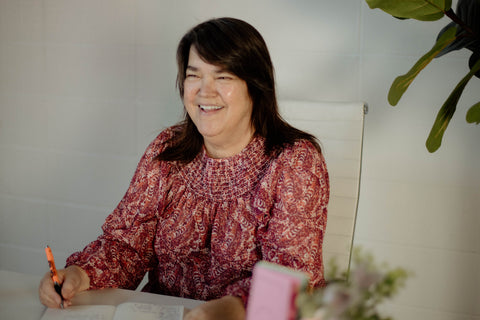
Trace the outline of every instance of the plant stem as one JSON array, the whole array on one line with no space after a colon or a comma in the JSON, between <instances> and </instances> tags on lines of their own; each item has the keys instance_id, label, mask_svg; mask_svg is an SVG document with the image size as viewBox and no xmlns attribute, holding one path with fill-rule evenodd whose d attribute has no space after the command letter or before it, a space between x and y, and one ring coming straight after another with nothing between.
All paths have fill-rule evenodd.
<instances>
[{"instance_id":1,"label":"plant stem","mask_svg":"<svg viewBox=\"0 0 480 320\"><path fill-rule=\"evenodd\" d=\"M457 16L453 10L453 9L450 8L449 10L445 12L445 15L450 18L450 19L456 23L462 28L470 35L475 38L478 38L478 36L473 29L472 29L462 20Z\"/></svg>"}]
</instances>

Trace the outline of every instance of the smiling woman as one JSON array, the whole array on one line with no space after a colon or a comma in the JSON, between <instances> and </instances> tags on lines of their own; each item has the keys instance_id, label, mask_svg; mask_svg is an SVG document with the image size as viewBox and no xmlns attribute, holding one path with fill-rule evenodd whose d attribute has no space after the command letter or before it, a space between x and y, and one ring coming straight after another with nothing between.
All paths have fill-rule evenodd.
<instances>
[{"instance_id":1,"label":"smiling woman","mask_svg":"<svg viewBox=\"0 0 480 320\"><path fill-rule=\"evenodd\" d=\"M217 66L205 62L199 55L195 48L191 46L189 55L185 81L183 102L188 114L203 137L205 149L209 155L215 158L223 158L232 156L244 149L253 137L254 129L251 122L252 104L246 82L233 74Z\"/></svg>"},{"instance_id":2,"label":"smiling woman","mask_svg":"<svg viewBox=\"0 0 480 320\"><path fill-rule=\"evenodd\" d=\"M253 267L261 259L304 271L310 276L309 286L314 287L324 286L322 247L326 224L329 195L329 180L325 162L317 142L312 136L291 126L279 116L272 63L265 43L259 32L246 22L230 18L220 18L207 21L193 28L181 39L177 52L178 73L177 83L186 111L182 122L164 130L150 145L141 160L125 196L103 225L103 233L82 251L72 254L67 261L67 269L58 270L66 307L77 292L85 289L111 287L136 288L147 272L149 280L143 290L151 292L197 299L208 301L187 314L185 319L244 319ZM47 306L58 307L60 300L47 273L40 286L40 299Z\"/></svg>"},{"instance_id":3,"label":"smiling woman","mask_svg":"<svg viewBox=\"0 0 480 320\"><path fill-rule=\"evenodd\" d=\"M185 100L185 87L188 83L187 76L196 75L188 72L193 71L190 59L191 51L195 52L197 60L211 66L217 72L222 72L224 77L242 80L246 83L248 94L252 103L252 112L250 121L255 134L265 138L265 152L270 155L277 153L282 150L285 145L291 145L296 141L304 139L309 141L320 151L318 144L313 136L290 126L279 115L276 97L274 69L266 43L260 33L248 23L234 18L222 18L210 20L198 25L184 35L177 49L177 85L181 98ZM172 142L159 156L159 160L175 160L186 162L193 160L198 153L204 146L204 138L198 130L187 111L183 124L177 130Z\"/></svg>"}]
</instances>

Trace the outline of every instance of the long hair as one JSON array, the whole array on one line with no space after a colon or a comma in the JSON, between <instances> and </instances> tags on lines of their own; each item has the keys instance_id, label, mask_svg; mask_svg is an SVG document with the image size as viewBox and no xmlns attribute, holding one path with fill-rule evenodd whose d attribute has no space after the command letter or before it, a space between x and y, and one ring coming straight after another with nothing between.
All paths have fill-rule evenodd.
<instances>
[{"instance_id":1,"label":"long hair","mask_svg":"<svg viewBox=\"0 0 480 320\"><path fill-rule=\"evenodd\" d=\"M282 151L285 146L290 145L301 139L305 139L313 143L320 152L320 148L314 136L293 127L286 122L279 114L275 88L274 69L265 41L259 32L251 25L241 20L227 17L209 20L198 25L186 33L180 41L177 50L177 86L182 100L184 93L184 83L190 50L193 45L201 58L210 64L220 66L246 82L248 91L253 105L251 120L256 134L265 138L265 151L267 155L273 156ZM175 132L174 136L168 146L157 158L169 161L175 160L188 163L194 159L203 147L203 138L186 111L184 118Z\"/></svg>"}]
</instances>

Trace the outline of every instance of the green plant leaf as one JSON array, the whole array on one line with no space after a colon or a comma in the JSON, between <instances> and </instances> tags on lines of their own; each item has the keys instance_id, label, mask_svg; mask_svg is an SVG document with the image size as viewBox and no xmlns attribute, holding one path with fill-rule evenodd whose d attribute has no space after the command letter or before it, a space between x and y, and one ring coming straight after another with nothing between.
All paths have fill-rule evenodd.
<instances>
[{"instance_id":1,"label":"green plant leaf","mask_svg":"<svg viewBox=\"0 0 480 320\"><path fill-rule=\"evenodd\" d=\"M453 51L476 46L480 41L474 38L467 35L466 31L462 29L459 25L454 22L452 22L445 26L439 33L437 39L447 30L453 26L457 26L457 35L456 40L451 43L440 52L436 57L436 59L448 53Z\"/></svg>"},{"instance_id":2,"label":"green plant leaf","mask_svg":"<svg viewBox=\"0 0 480 320\"><path fill-rule=\"evenodd\" d=\"M436 56L440 52L451 43L456 39L456 26L452 26L452 27L444 32L439 38L435 44L432 49L419 59L413 67L405 74L396 78L392 84L390 90L388 94L388 99L389 103L393 106L397 105L400 99L415 78Z\"/></svg>"},{"instance_id":3,"label":"green plant leaf","mask_svg":"<svg viewBox=\"0 0 480 320\"><path fill-rule=\"evenodd\" d=\"M425 21L432 21L441 19L444 15L445 12L451 9L452 0L365 0L371 9L378 8L393 16L400 18L410 18Z\"/></svg>"},{"instance_id":4,"label":"green plant leaf","mask_svg":"<svg viewBox=\"0 0 480 320\"><path fill-rule=\"evenodd\" d=\"M459 0L456 9L456 13L460 20L462 20L473 32L477 34L477 39L480 32L480 22L479 18L480 12L480 0Z\"/></svg>"},{"instance_id":5,"label":"green plant leaf","mask_svg":"<svg viewBox=\"0 0 480 320\"><path fill-rule=\"evenodd\" d=\"M472 106L468 111L466 117L467 122L470 123L474 123L479 124L480 122L480 102Z\"/></svg>"},{"instance_id":6,"label":"green plant leaf","mask_svg":"<svg viewBox=\"0 0 480 320\"><path fill-rule=\"evenodd\" d=\"M439 34L439 36L447 29L451 26L456 24L461 21L465 24L463 25L458 25L457 37L456 41L452 43L441 52L437 57L437 58L454 50L458 50L463 48L467 48L473 52L480 52L480 0L459 0L456 9L456 15L460 21L453 21L442 29Z\"/></svg>"},{"instance_id":7,"label":"green plant leaf","mask_svg":"<svg viewBox=\"0 0 480 320\"><path fill-rule=\"evenodd\" d=\"M457 104L459 99L463 92L467 84L471 79L474 75L474 74L480 70L480 59L473 67L467 75L460 81L447 99L444 104L440 109L426 142L426 146L429 152L435 152L441 146L441 142L445 131L456 109Z\"/></svg>"}]
</instances>

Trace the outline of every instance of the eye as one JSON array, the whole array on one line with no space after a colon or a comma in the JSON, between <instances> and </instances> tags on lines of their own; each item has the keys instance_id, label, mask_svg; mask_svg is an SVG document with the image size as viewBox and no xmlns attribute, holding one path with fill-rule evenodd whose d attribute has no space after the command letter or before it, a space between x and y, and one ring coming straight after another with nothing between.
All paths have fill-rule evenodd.
<instances>
[{"instance_id":1,"label":"eye","mask_svg":"<svg viewBox=\"0 0 480 320\"><path fill-rule=\"evenodd\" d=\"M187 73L185 77L186 78L194 79L200 77L196 74L192 73Z\"/></svg>"},{"instance_id":2,"label":"eye","mask_svg":"<svg viewBox=\"0 0 480 320\"><path fill-rule=\"evenodd\" d=\"M233 75L229 74L222 74L218 75L217 79L220 80L233 80L235 77Z\"/></svg>"}]
</instances>

